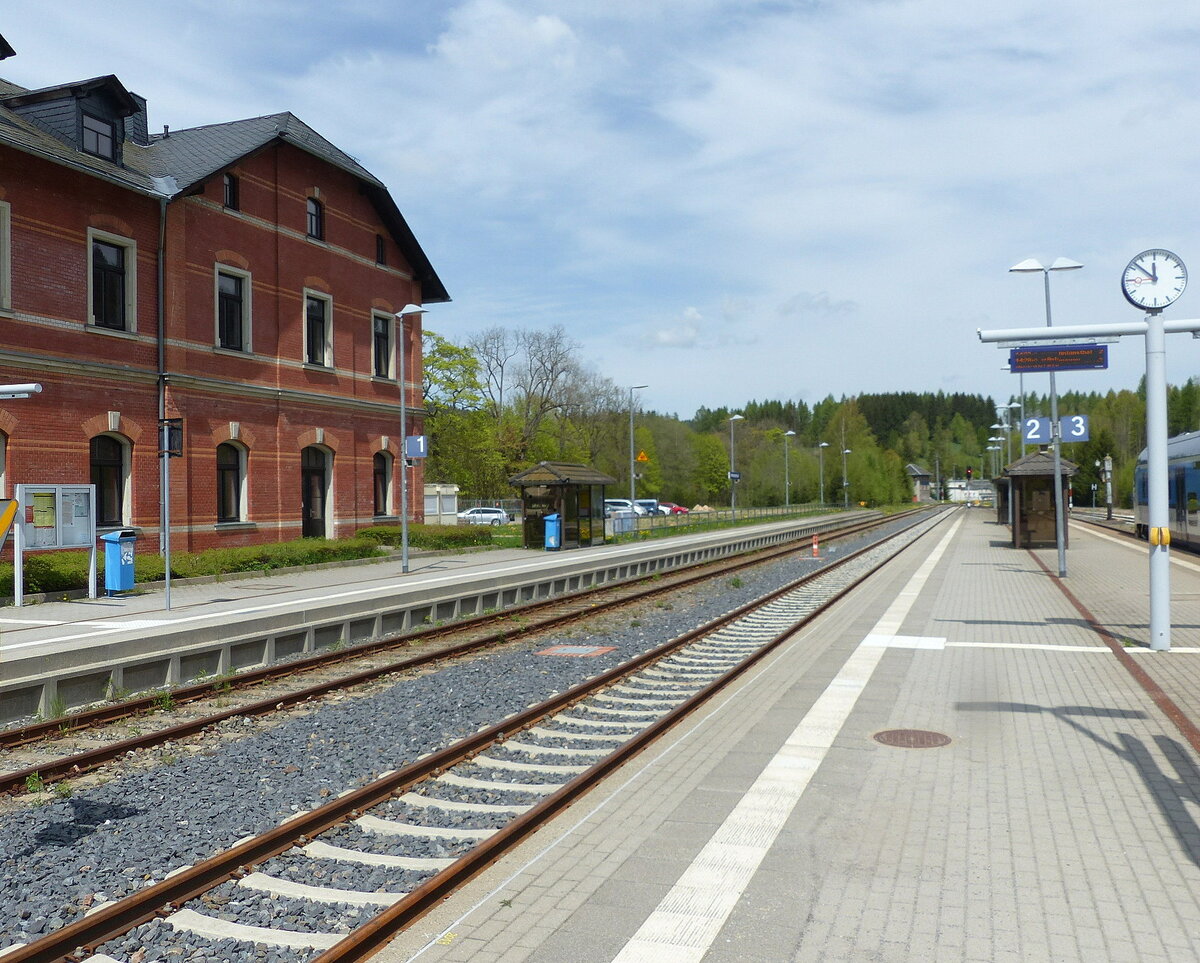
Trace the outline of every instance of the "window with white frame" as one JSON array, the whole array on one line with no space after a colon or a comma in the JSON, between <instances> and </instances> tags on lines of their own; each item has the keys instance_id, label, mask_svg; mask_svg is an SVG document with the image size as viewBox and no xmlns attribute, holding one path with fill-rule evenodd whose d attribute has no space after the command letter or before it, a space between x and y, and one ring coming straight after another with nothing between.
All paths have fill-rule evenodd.
<instances>
[{"instance_id":1,"label":"window with white frame","mask_svg":"<svg viewBox=\"0 0 1200 963\"><path fill-rule=\"evenodd\" d=\"M224 265L218 265L215 272L216 346L229 350L247 352L251 350L251 322L252 290L251 275L247 272Z\"/></svg>"},{"instance_id":2,"label":"window with white frame","mask_svg":"<svg viewBox=\"0 0 1200 963\"><path fill-rule=\"evenodd\" d=\"M90 228L88 235L89 324L101 329L132 332L136 330L136 244L133 240Z\"/></svg>"},{"instance_id":3,"label":"window with white frame","mask_svg":"<svg viewBox=\"0 0 1200 963\"><path fill-rule=\"evenodd\" d=\"M247 517L246 498L247 494L246 477L247 453L245 447L229 442L217 445L216 454L217 490L217 523L228 523L244 521Z\"/></svg>"},{"instance_id":4,"label":"window with white frame","mask_svg":"<svg viewBox=\"0 0 1200 963\"><path fill-rule=\"evenodd\" d=\"M394 514L391 510L392 500L392 486L391 482L393 458L391 454L385 451L375 452L373 459L373 512L376 517L387 516Z\"/></svg>"},{"instance_id":5,"label":"window with white frame","mask_svg":"<svg viewBox=\"0 0 1200 963\"><path fill-rule=\"evenodd\" d=\"M316 292L306 291L305 296L304 320L305 342L305 360L307 364L325 367L332 367L332 299L325 295Z\"/></svg>"},{"instance_id":6,"label":"window with white frame","mask_svg":"<svg viewBox=\"0 0 1200 963\"><path fill-rule=\"evenodd\" d=\"M0 310L8 310L12 308L11 293L11 208L8 202L0 201Z\"/></svg>"},{"instance_id":7,"label":"window with white frame","mask_svg":"<svg viewBox=\"0 0 1200 963\"><path fill-rule=\"evenodd\" d=\"M105 434L92 437L90 445L90 476L96 492L96 525L101 526L119 526L123 524L127 514L130 459L129 445L119 436Z\"/></svg>"}]
</instances>

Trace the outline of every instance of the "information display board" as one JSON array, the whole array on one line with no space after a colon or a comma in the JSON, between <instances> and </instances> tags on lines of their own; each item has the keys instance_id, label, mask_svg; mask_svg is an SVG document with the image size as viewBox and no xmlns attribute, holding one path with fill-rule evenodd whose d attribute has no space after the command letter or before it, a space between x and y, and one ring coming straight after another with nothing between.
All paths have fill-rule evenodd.
<instances>
[{"instance_id":1,"label":"information display board","mask_svg":"<svg viewBox=\"0 0 1200 963\"><path fill-rule=\"evenodd\" d=\"M1064 370L1093 370L1108 368L1107 344L1089 344L1032 346L1015 348L1010 351L1009 366L1013 373L1049 372Z\"/></svg>"},{"instance_id":2,"label":"information display board","mask_svg":"<svg viewBox=\"0 0 1200 963\"><path fill-rule=\"evenodd\" d=\"M94 485L17 485L16 498L18 503L17 522L21 528L24 549L68 549L93 548L95 543Z\"/></svg>"}]
</instances>

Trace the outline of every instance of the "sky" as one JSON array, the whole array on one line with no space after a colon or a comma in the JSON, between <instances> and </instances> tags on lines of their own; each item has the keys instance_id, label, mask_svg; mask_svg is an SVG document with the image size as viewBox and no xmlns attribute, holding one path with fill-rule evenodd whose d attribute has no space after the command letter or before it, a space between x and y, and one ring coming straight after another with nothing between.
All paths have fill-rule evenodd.
<instances>
[{"instance_id":1,"label":"sky","mask_svg":"<svg viewBox=\"0 0 1200 963\"><path fill-rule=\"evenodd\" d=\"M1165 318L1200 318L1200 4L1187 0L1132 5L1104 0L1010 0L994 5L950 0L335 0L109 0L101 17L83 0L0 0L0 32L18 52L0 65L0 76L31 89L112 73L148 101L151 130L190 127L289 110L384 180L453 300L427 313L425 326L458 344L493 326L545 330L561 324L589 368L636 392L642 407L687 418L700 407L736 409L747 400L804 401L888 391L971 392L1006 401L1020 391L1004 350L978 340L976 329L1043 326L1046 318L1042 276L1008 272L1020 260L1068 257L1085 268L1050 275L1054 324L1102 324L1139 318L1120 293L1120 277L1131 257L1148 248L1168 248L1193 265L1198 277ZM1059 392L1134 389L1145 370L1144 338L1128 337L1110 346L1108 370L1058 374ZM1179 333L1167 338L1167 378L1176 385L1200 373L1200 342ZM1024 376L1026 391L1047 392L1045 374Z\"/></svg>"}]
</instances>

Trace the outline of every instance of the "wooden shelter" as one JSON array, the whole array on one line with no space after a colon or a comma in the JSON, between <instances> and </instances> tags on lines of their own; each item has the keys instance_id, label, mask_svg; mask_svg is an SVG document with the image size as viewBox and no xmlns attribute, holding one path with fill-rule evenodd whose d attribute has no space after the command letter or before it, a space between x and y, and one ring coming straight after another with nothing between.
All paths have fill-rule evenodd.
<instances>
[{"instance_id":1,"label":"wooden shelter","mask_svg":"<svg viewBox=\"0 0 1200 963\"><path fill-rule=\"evenodd\" d=\"M1056 516L1054 494L1054 460L1052 451L1040 450L1014 461L1004 469L1002 488L1006 489L1006 498L997 498L998 521L1007 522L1007 499L1013 499L1013 525L1011 535L1013 547L1027 548L1055 546L1057 542ZM1064 547L1070 543L1066 507L1069 503L1070 478L1078 472L1077 464L1060 458L1064 524L1063 539ZM1005 502L1002 514L999 504Z\"/></svg>"},{"instance_id":2,"label":"wooden shelter","mask_svg":"<svg viewBox=\"0 0 1200 963\"><path fill-rule=\"evenodd\" d=\"M528 548L542 548L545 541L545 516L556 513L561 517L561 548L582 547L604 543L604 486L616 484L616 479L586 465L543 461L510 478L509 483L521 490L524 546Z\"/></svg>"}]
</instances>

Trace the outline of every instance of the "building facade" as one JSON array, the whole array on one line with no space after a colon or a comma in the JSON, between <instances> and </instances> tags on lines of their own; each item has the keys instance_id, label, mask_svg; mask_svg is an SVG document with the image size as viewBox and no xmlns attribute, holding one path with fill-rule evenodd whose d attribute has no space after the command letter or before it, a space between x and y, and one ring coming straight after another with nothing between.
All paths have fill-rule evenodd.
<instances>
[{"instance_id":1,"label":"building facade","mask_svg":"<svg viewBox=\"0 0 1200 963\"><path fill-rule=\"evenodd\" d=\"M7 335L0 344L0 383L41 382L44 391L28 399L0 400L0 496L11 497L15 484L95 484L99 528L131 527L158 541L168 494L172 549L184 550L350 534L360 527L399 520L401 476L400 384L405 385L408 435L422 434L420 314L395 315L408 305L447 301L449 297L383 183L289 112L176 132L148 133L146 102L110 76L33 91L0 80L0 317ZM168 418L181 425L181 455L162 462L160 424ZM423 480L419 459L408 470L410 519L421 517Z\"/></svg>"}]
</instances>

